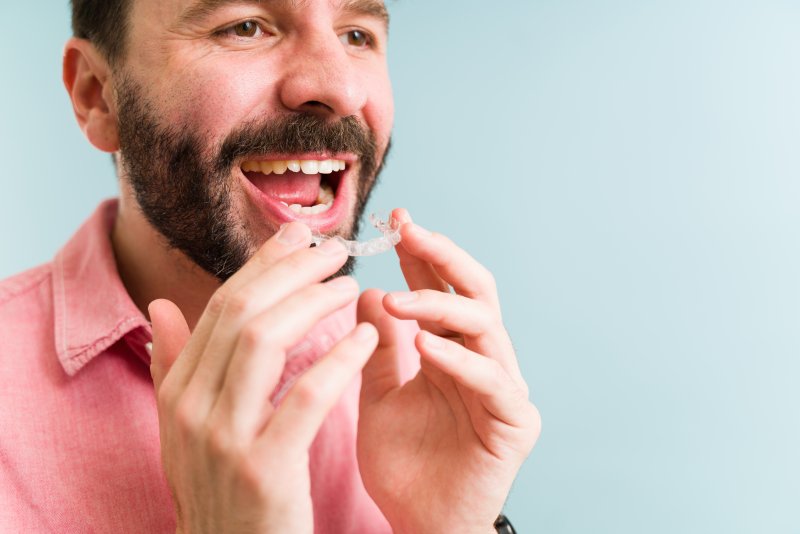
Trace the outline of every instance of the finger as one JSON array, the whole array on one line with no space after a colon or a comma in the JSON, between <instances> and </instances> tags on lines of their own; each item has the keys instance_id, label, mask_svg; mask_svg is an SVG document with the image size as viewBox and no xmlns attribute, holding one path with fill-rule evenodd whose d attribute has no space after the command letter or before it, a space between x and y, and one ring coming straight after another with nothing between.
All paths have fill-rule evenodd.
<instances>
[{"instance_id":1,"label":"finger","mask_svg":"<svg viewBox=\"0 0 800 534\"><path fill-rule=\"evenodd\" d=\"M436 272L431 264L416 257L407 250L401 240L400 244L395 248L400 264L401 269L409 287L412 290L416 290L429 288L447 293L450 292L450 287ZM406 209L397 209L393 211L392 216L401 226L401 234L403 225L409 225L413 224L410 216Z\"/></svg>"},{"instance_id":2,"label":"finger","mask_svg":"<svg viewBox=\"0 0 800 534\"><path fill-rule=\"evenodd\" d=\"M288 256L295 251L309 248L311 241L311 232L307 225L299 222L292 222L285 225L261 247L245 265L226 282L230 290L234 291L255 279L282 259Z\"/></svg>"},{"instance_id":3,"label":"finger","mask_svg":"<svg viewBox=\"0 0 800 534\"><path fill-rule=\"evenodd\" d=\"M210 333L219 316L224 310L228 295L236 294L238 290L260 276L286 257L299 250L307 249L311 241L311 234L309 228L304 224L297 222L293 222L286 225L273 236L267 240L242 268L223 284L217 292L217 298L212 300L195 328L195 333L198 337L199 342L204 342L203 335L207 337Z\"/></svg>"},{"instance_id":4,"label":"finger","mask_svg":"<svg viewBox=\"0 0 800 534\"><path fill-rule=\"evenodd\" d=\"M220 308L212 331L201 350L197 351L195 370L190 379L194 386L202 390L217 391L222 387L224 375L243 326L251 319L295 293L335 273L346 262L347 256L344 246L332 239L319 247L298 250L271 264L269 268L232 293L228 290L214 295L212 299L225 299L214 304L210 304L208 308Z\"/></svg>"},{"instance_id":5,"label":"finger","mask_svg":"<svg viewBox=\"0 0 800 534\"><path fill-rule=\"evenodd\" d=\"M198 411L208 410L219 416L223 425L229 420L232 430L241 433L252 433L256 421L262 421L267 400L279 380L284 364L286 351L298 342L315 324L328 315L352 302L358 296L358 285L351 277L342 277L325 284L315 284L293 294L280 303L248 321L238 333L236 342L229 355L219 356L227 364L220 370L219 393L204 396L203 392L209 391L210 384L199 377L205 361L198 366L198 371L187 387L187 394L196 395Z\"/></svg>"},{"instance_id":6,"label":"finger","mask_svg":"<svg viewBox=\"0 0 800 534\"><path fill-rule=\"evenodd\" d=\"M180 361L173 372L175 382L185 386L196 369L199 358L207 344L215 325L230 295L235 294L238 289L271 268L275 264L296 251L308 248L311 239L310 232L307 226L301 223L291 223L286 225L263 245L244 266L216 291L194 329L187 355L189 356Z\"/></svg>"},{"instance_id":7,"label":"finger","mask_svg":"<svg viewBox=\"0 0 800 534\"><path fill-rule=\"evenodd\" d=\"M372 289L363 293L359 299L357 309L357 318L359 322L369 322L377 328L379 335L379 341L375 352L366 365L362 373L362 385L361 396L362 402L373 402L381 399L385 394L401 385L401 364L399 360L398 339L398 326L396 320L384 310L382 302L385 294L381 290Z\"/></svg>"},{"instance_id":8,"label":"finger","mask_svg":"<svg viewBox=\"0 0 800 534\"><path fill-rule=\"evenodd\" d=\"M170 371L190 336L189 329L184 317L179 308L173 302L163 299L152 301L148 308L153 334L153 344L150 352L151 358L150 368L156 392L160 391L164 379Z\"/></svg>"},{"instance_id":9,"label":"finger","mask_svg":"<svg viewBox=\"0 0 800 534\"><path fill-rule=\"evenodd\" d=\"M479 395L485 408L498 419L514 427L523 427L529 422L529 404L527 387L517 383L497 361L479 355L456 343L427 332L421 332L416 339L418 350L425 359L449 375L458 383Z\"/></svg>"},{"instance_id":10,"label":"finger","mask_svg":"<svg viewBox=\"0 0 800 534\"><path fill-rule=\"evenodd\" d=\"M422 290L413 292L393 292L384 297L383 302L385 309L399 319L416 320L429 326L424 329L439 336L459 341L463 335L466 347L480 354L497 360L517 381L522 379L512 343L495 309L480 301L457 295L447 294L430 290Z\"/></svg>"},{"instance_id":11,"label":"finger","mask_svg":"<svg viewBox=\"0 0 800 534\"><path fill-rule=\"evenodd\" d=\"M490 272L462 249L457 246L448 238L440 234L430 232L413 223L409 222L401 226L401 245L408 254L407 262L411 261L415 267L413 273L417 273L421 268L419 264L428 263L445 284L449 284L458 294L484 301L500 310L494 279ZM401 258L401 269L403 265L403 258ZM411 290L419 288L411 286ZM428 286L432 289L440 288Z\"/></svg>"},{"instance_id":12,"label":"finger","mask_svg":"<svg viewBox=\"0 0 800 534\"><path fill-rule=\"evenodd\" d=\"M253 318L242 330L225 376L219 399L213 409L213 418L222 424L229 425L235 436L253 436L265 419L265 411L270 409L268 398L277 385L284 367L286 351L298 342L320 320L353 301L358 296L358 284L351 277L341 277L325 284L316 284L293 294L278 305Z\"/></svg>"},{"instance_id":13,"label":"finger","mask_svg":"<svg viewBox=\"0 0 800 534\"><path fill-rule=\"evenodd\" d=\"M274 454L276 450L285 455L287 451L307 452L323 421L345 390L356 377L377 346L378 336L375 327L367 323L360 323L353 332L341 341L323 358L304 374L292 388L272 417L260 439L262 454Z\"/></svg>"},{"instance_id":14,"label":"finger","mask_svg":"<svg viewBox=\"0 0 800 534\"><path fill-rule=\"evenodd\" d=\"M393 214L398 220L407 223L402 229L410 234L401 241L405 246L409 257L430 267L444 282L453 285L457 295L468 298L459 302L466 304L468 299L487 304L494 313L489 314L492 318L486 331L488 335L478 336L471 339L465 339L468 348L498 361L514 378L517 383L526 388L511 341L502 323L501 311L494 278L491 273L468 254L442 235L430 233L413 224L406 210L398 209ZM421 328L444 337L454 337L448 330L465 334L468 338L470 333L452 324L445 325L429 317L429 320L418 319ZM459 311L450 309L442 318L455 315ZM428 312L435 314L435 308L431 307ZM425 306L421 305L415 305L418 310ZM391 303L387 303L387 309L391 309Z\"/></svg>"},{"instance_id":15,"label":"finger","mask_svg":"<svg viewBox=\"0 0 800 534\"><path fill-rule=\"evenodd\" d=\"M448 294L432 290L420 290L409 292L393 292L386 295L383 300L383 305L388 312L399 319L423 321L435 325L436 329L426 329L438 335L447 335L456 333L473 338L478 338L495 333L498 329L502 330L502 324L496 316L494 309L479 301L458 295Z\"/></svg>"}]
</instances>

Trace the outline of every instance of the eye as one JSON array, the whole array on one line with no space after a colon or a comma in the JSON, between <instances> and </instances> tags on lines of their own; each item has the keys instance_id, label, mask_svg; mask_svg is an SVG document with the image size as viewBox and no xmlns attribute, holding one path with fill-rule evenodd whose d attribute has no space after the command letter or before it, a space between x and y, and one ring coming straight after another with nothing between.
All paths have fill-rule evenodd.
<instances>
[{"instance_id":1,"label":"eye","mask_svg":"<svg viewBox=\"0 0 800 534\"><path fill-rule=\"evenodd\" d=\"M234 35L238 37L251 38L256 36L260 30L258 25L255 21L249 20L235 25L231 29Z\"/></svg>"},{"instance_id":2,"label":"eye","mask_svg":"<svg viewBox=\"0 0 800 534\"><path fill-rule=\"evenodd\" d=\"M372 42L371 37L367 33L360 30L350 30L341 36L340 38L344 44L358 48L365 48L371 46Z\"/></svg>"},{"instance_id":3,"label":"eye","mask_svg":"<svg viewBox=\"0 0 800 534\"><path fill-rule=\"evenodd\" d=\"M266 33L258 21L250 19L240 22L234 25L223 28L214 33L220 37L234 39L254 39L264 37Z\"/></svg>"}]
</instances>

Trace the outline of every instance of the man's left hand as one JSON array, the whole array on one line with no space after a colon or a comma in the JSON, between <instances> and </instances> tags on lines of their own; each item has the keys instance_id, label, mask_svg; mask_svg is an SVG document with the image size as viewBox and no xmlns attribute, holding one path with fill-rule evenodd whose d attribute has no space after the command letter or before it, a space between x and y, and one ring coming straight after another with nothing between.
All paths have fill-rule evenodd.
<instances>
[{"instance_id":1,"label":"man's left hand","mask_svg":"<svg viewBox=\"0 0 800 534\"><path fill-rule=\"evenodd\" d=\"M494 279L487 270L447 238L413 224L405 210L396 210L393 217L402 224L402 240L396 251L411 292L384 294L376 289L364 293L359 302L359 320L373 323L380 332L380 344L363 372L358 435L358 461L365 486L390 523L395 533L430 532L488 533L501 510L517 472L538 438L541 426L538 411L528 399L528 389L520 373L513 347L504 327ZM403 357L398 346L399 320L417 320L421 329L414 342L421 356L421 369L413 379L403 384L399 370Z\"/></svg>"}]
</instances>

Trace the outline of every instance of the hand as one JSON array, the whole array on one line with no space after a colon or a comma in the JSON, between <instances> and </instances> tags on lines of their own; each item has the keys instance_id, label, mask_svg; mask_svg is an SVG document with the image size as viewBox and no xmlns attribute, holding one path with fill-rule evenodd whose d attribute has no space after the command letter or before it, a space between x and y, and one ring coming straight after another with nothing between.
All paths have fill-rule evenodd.
<instances>
[{"instance_id":1,"label":"hand","mask_svg":"<svg viewBox=\"0 0 800 534\"><path fill-rule=\"evenodd\" d=\"M359 464L366 489L392 525L395 533L460 532L490 533L520 467L539 435L540 415L528 399L528 389L520 373L513 347L503 326L496 288L491 274L444 236L430 233L412 224L405 210L396 210L394 216L401 224L402 241L397 248L401 268L412 292L386 295L374 290L366 292L359 300L359 320L375 323L381 336L378 348L363 372L357 447ZM398 319L417 320L422 330L414 341L421 356L421 371L404 385L399 375Z\"/></svg>"},{"instance_id":2,"label":"hand","mask_svg":"<svg viewBox=\"0 0 800 534\"><path fill-rule=\"evenodd\" d=\"M307 452L324 418L373 352L378 339L373 325L360 325L299 379L276 409L268 400L284 369L286 351L321 319L356 299L359 290L352 278L339 278L327 283L318 282L336 272L348 258L342 246L333 240L319 248L309 248L311 234L306 226L293 222L267 242L254 257L214 294L191 336L181 311L169 301L156 301L149 306L154 335L151 370L157 392L163 466L172 491L177 512L178 532L190 533L313 532L313 520Z\"/></svg>"}]
</instances>

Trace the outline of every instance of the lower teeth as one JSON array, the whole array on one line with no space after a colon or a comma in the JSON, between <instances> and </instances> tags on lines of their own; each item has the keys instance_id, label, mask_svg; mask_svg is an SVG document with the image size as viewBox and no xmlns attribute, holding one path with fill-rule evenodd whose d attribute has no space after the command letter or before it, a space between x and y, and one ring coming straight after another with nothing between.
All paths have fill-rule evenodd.
<instances>
[{"instance_id":1,"label":"lower teeth","mask_svg":"<svg viewBox=\"0 0 800 534\"><path fill-rule=\"evenodd\" d=\"M293 204L288 206L291 210L298 214L307 215L314 215L326 212L332 207L332 202L328 204L319 204L312 206L308 207L304 207L299 204Z\"/></svg>"},{"instance_id":2,"label":"lower teeth","mask_svg":"<svg viewBox=\"0 0 800 534\"><path fill-rule=\"evenodd\" d=\"M326 212L332 207L334 199L334 194L332 188L326 184L322 184L319 195L315 205L306 207L299 204L295 204L289 205L285 202L280 202L291 209L294 213L305 215L314 215Z\"/></svg>"}]
</instances>

